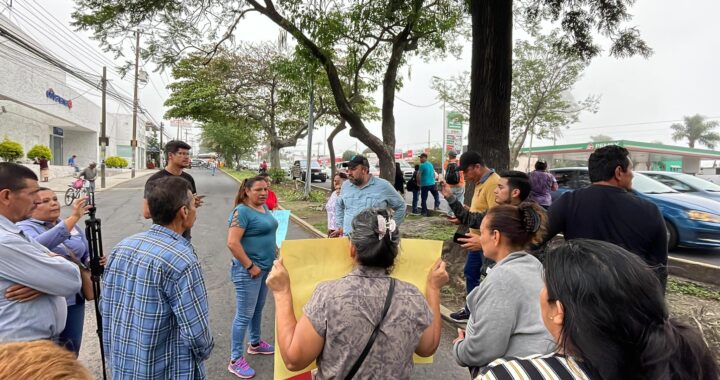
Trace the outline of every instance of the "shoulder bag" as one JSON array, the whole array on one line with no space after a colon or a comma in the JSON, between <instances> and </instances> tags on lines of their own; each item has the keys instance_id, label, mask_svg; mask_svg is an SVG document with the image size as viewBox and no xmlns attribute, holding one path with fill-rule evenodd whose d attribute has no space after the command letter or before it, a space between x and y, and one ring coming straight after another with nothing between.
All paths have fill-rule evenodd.
<instances>
[{"instance_id":1,"label":"shoulder bag","mask_svg":"<svg viewBox=\"0 0 720 380\"><path fill-rule=\"evenodd\" d=\"M373 345L379 331L379 329L385 318L391 303L392 296L394 292L395 284L395 278L390 278L391 282L389 288L385 301L384 308L380 319L373 331L371 336L359 357L351 368L345 379L348 380L352 379L357 372L364 361L369 352Z\"/></svg>"}]
</instances>

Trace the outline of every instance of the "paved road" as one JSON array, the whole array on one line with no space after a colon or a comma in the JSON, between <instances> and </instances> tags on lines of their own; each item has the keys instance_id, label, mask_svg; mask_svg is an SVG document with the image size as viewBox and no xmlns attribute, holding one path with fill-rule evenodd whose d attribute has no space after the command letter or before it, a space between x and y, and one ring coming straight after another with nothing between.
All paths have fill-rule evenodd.
<instances>
[{"instance_id":1,"label":"paved road","mask_svg":"<svg viewBox=\"0 0 720 380\"><path fill-rule=\"evenodd\" d=\"M235 180L221 173L212 178L207 170L197 168L189 170L195 179L199 193L207 195L204 205L199 209L197 221L193 229L193 242L201 261L210 302L210 322L215 340L215 349L206 364L209 379L233 379L226 369L230 348L230 328L235 311L235 293L229 278L229 268L230 254L226 247L227 220L238 186ZM141 216L142 189L147 177L135 179L97 194L97 217L102 219L103 244L107 253L123 238L146 229L152 224ZM452 328L444 327L441 345L436 355L434 364L416 366L413 377L418 379L463 378L468 376L467 370L456 365L451 353L451 343L456 334ZM94 308L90 302L87 307L84 339L80 359L100 378L100 358L95 327ZM273 379L273 356L252 356L248 360L258 374L256 379ZM262 326L264 339L270 342L274 341L274 305L270 294L266 304ZM291 224L288 239L309 238L308 233Z\"/></svg>"},{"instance_id":2,"label":"paved road","mask_svg":"<svg viewBox=\"0 0 720 380\"><path fill-rule=\"evenodd\" d=\"M720 266L720 249L701 249L681 248L677 248L670 253L670 256ZM440 209L444 211L449 211L449 208L445 199L441 199ZM313 182L314 185L330 189L330 181L325 183L317 182ZM406 191L405 198L407 204L412 204L412 193ZM431 194L428 194L428 202L427 200L428 207L432 207L433 203L433 199ZM420 208L419 203L417 208Z\"/></svg>"}]
</instances>

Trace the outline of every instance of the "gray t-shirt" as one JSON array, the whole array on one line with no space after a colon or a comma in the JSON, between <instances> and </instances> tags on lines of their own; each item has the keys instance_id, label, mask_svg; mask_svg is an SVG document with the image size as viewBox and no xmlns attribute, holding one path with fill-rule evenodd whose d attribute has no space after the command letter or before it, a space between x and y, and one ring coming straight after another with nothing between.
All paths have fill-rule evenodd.
<instances>
[{"instance_id":1,"label":"gray t-shirt","mask_svg":"<svg viewBox=\"0 0 720 380\"><path fill-rule=\"evenodd\" d=\"M97 168L92 168L88 167L84 169L79 173L79 176L81 176L85 179L92 182L96 180L97 174Z\"/></svg>"},{"instance_id":2,"label":"gray t-shirt","mask_svg":"<svg viewBox=\"0 0 720 380\"><path fill-rule=\"evenodd\" d=\"M360 355L371 335L374 328L381 316L390 281L384 269L359 266L344 278L319 284L303 310L318 334L326 339L323 350L317 360L318 370L316 379L344 378ZM412 355L417 347L421 335L432 322L432 312L423 295L414 285L397 280L390 306L372 348L354 378L359 379L368 379L388 376L399 379L409 379L412 373L413 363Z\"/></svg>"}]
</instances>

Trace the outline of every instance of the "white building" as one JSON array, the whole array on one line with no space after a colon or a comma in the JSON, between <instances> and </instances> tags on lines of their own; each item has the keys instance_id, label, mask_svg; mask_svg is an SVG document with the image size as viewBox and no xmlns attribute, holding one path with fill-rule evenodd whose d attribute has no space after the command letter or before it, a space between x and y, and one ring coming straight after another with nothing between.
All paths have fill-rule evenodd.
<instances>
[{"instance_id":1,"label":"white building","mask_svg":"<svg viewBox=\"0 0 720 380\"><path fill-rule=\"evenodd\" d=\"M91 91L90 86L77 84L77 80L68 80L71 76L13 42L0 33L0 140L7 138L22 144L25 154L36 144L48 145L53 153L52 165L66 165L70 156L77 155L77 162L82 167L93 161L99 162L99 142L101 123L101 107L83 95ZM118 155L131 162L132 115L107 112L106 134L109 139L107 156ZM146 121L139 117L137 124L137 168L144 168L146 137L146 128L152 130L155 126L146 126ZM4 16L0 14L0 27L21 38L48 55L54 56L39 43L23 32ZM109 100L108 109L119 109L116 102L113 108Z\"/></svg>"}]
</instances>

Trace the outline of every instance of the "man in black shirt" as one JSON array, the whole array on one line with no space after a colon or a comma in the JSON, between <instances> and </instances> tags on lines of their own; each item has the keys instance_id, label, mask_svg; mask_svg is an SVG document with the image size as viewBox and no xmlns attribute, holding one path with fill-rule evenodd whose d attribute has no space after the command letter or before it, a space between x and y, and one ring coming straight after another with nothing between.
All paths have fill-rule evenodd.
<instances>
[{"instance_id":1,"label":"man in black shirt","mask_svg":"<svg viewBox=\"0 0 720 380\"><path fill-rule=\"evenodd\" d=\"M588 168L591 186L566 193L551 205L549 212L549 226L546 241L563 232L566 240L584 238L600 240L616 244L641 257L646 263L654 268L664 289L667 281L667 234L662 214L654 203L638 197L631 192L633 175L632 162L626 149L616 145L610 145L596 150L589 158Z\"/></svg>"},{"instance_id":2,"label":"man in black shirt","mask_svg":"<svg viewBox=\"0 0 720 380\"><path fill-rule=\"evenodd\" d=\"M198 196L195 183L193 177L182 170L190 166L190 156L189 151L192 147L183 141L176 140L172 140L165 145L165 150L167 161L166 167L153 175L146 181L144 192L145 199L152 188L151 183L157 179L172 176L178 176L189 182L191 190L195 198L195 206L200 207L202 203L202 196ZM145 200L144 198L143 215L146 219L150 219L150 212L146 198ZM190 228L184 232L182 236L189 240L191 239Z\"/></svg>"}]
</instances>

